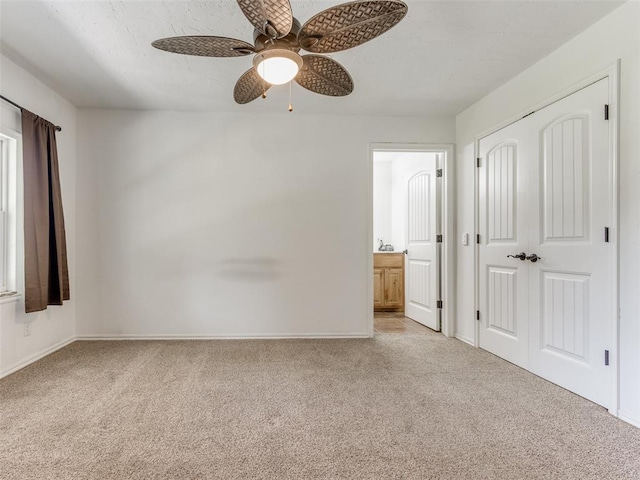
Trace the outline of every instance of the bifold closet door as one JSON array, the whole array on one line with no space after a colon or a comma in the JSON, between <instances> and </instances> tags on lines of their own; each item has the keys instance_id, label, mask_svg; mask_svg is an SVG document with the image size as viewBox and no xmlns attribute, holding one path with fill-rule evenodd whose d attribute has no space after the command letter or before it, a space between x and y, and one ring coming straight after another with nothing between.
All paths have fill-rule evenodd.
<instances>
[{"instance_id":1,"label":"bifold closet door","mask_svg":"<svg viewBox=\"0 0 640 480\"><path fill-rule=\"evenodd\" d=\"M480 145L481 165L479 169L479 212L481 241L479 249L479 268L480 346L555 383L604 406L610 407L612 387L612 371L605 363L605 353L612 345L614 293L612 289L615 257L612 243L607 243L605 229L612 225L614 196L612 159L609 152L609 126L604 117L604 106L608 103L609 80L605 78L481 140ZM525 253L524 259L509 256Z\"/></svg>"}]
</instances>

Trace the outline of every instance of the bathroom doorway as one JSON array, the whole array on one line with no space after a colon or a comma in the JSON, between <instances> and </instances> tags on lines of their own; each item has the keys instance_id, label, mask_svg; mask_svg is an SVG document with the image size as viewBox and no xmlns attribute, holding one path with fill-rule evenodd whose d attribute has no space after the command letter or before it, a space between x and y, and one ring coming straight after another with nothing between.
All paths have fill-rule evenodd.
<instances>
[{"instance_id":1,"label":"bathroom doorway","mask_svg":"<svg viewBox=\"0 0 640 480\"><path fill-rule=\"evenodd\" d=\"M453 302L446 299L452 290L450 285L452 268L449 242L453 239L452 225L447 220L451 204L449 196L453 193L449 183L452 176L450 165L453 149L448 145L422 145L376 144L371 147L371 202L370 233L371 257L369 274L371 282L372 333L419 333L424 327L452 335L451 322Z\"/></svg>"}]
</instances>

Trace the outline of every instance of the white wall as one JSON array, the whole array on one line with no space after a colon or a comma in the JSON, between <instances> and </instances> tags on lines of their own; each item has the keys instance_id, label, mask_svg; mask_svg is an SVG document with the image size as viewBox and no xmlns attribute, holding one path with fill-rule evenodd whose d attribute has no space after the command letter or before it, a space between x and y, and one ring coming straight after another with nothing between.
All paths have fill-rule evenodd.
<instances>
[{"instance_id":1,"label":"white wall","mask_svg":"<svg viewBox=\"0 0 640 480\"><path fill-rule=\"evenodd\" d=\"M373 175L373 251L377 253L381 240L386 244L392 243L392 218L391 207L392 209L391 172L392 162L388 160L376 161L374 152Z\"/></svg>"},{"instance_id":2,"label":"white wall","mask_svg":"<svg viewBox=\"0 0 640 480\"><path fill-rule=\"evenodd\" d=\"M640 202L640 138L640 62L640 2L631 1L623 5L563 46L457 116L456 127L458 174L457 202L459 209L457 229L459 233L474 232L474 136L518 114L611 65L620 57L622 63L621 69L620 142L620 305L621 309L620 326L620 415L627 420L640 425L640 266L640 217L638 213ZM475 327L473 297L474 245L465 246L457 245L457 313L456 333L462 339L473 340Z\"/></svg>"},{"instance_id":3,"label":"white wall","mask_svg":"<svg viewBox=\"0 0 640 480\"><path fill-rule=\"evenodd\" d=\"M53 306L42 312L25 314L23 300L0 303L0 377L20 367L43 354L47 353L73 339L75 335L75 314L77 297L75 272L76 268L75 246L76 232L75 210L76 182L76 110L74 106L6 57L0 54L0 92L6 97L63 128L57 135L61 187L65 220L70 280L71 300L62 306ZM3 127L20 132L21 123L19 110L0 100L0 118ZM27 321L30 325L30 336L24 336L24 325ZM18 285L18 291L23 292L23 285ZM18 262L20 267L24 264L21 258Z\"/></svg>"},{"instance_id":4,"label":"white wall","mask_svg":"<svg viewBox=\"0 0 640 480\"><path fill-rule=\"evenodd\" d=\"M370 172L369 143L374 142L399 142L446 143L454 140L454 122L411 118L361 117L292 114L264 115L79 110L78 128L78 221L83 227L78 233L78 330L82 336L159 336L368 335L367 315L372 307L368 303L369 220Z\"/></svg>"}]
</instances>

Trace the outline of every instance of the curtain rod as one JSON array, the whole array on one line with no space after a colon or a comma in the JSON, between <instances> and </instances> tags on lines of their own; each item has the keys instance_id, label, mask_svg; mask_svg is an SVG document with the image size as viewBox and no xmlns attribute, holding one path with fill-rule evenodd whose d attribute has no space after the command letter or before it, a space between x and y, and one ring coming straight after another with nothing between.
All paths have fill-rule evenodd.
<instances>
[{"instance_id":1,"label":"curtain rod","mask_svg":"<svg viewBox=\"0 0 640 480\"><path fill-rule=\"evenodd\" d=\"M17 108L21 110L25 108L21 106L7 98L1 95L0 94L0 99L1 99L11 104ZM55 127L56 131L62 131L62 127L56 125Z\"/></svg>"}]
</instances>

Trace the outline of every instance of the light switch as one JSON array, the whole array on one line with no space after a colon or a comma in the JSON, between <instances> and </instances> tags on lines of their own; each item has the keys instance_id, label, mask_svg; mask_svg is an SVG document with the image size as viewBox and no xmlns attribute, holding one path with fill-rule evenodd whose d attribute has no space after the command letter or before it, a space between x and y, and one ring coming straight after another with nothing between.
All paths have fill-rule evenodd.
<instances>
[{"instance_id":1,"label":"light switch","mask_svg":"<svg viewBox=\"0 0 640 480\"><path fill-rule=\"evenodd\" d=\"M469 242L469 235L468 233L464 233L462 236L462 245L467 246Z\"/></svg>"}]
</instances>

